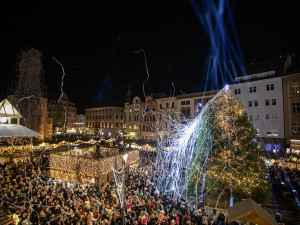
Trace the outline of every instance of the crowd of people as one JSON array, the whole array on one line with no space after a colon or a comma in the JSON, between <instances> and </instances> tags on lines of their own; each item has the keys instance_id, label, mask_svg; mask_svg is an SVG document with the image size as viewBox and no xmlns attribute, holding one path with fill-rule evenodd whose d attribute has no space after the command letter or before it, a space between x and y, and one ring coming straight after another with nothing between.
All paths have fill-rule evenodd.
<instances>
[{"instance_id":1,"label":"crowd of people","mask_svg":"<svg viewBox=\"0 0 300 225\"><path fill-rule=\"evenodd\" d=\"M97 187L93 185L69 185L65 183L43 177L41 173L44 165L37 160L32 162L25 160L16 164L0 163L0 186L1 206L5 207L12 214L17 214L20 219L20 224L85 224L89 225L96 224L118 225L122 224L122 211L118 195L114 185L106 184L101 187ZM156 180L158 176L150 166L144 166L140 168L130 168L126 180L125 223L138 225L143 224L168 224L173 225L200 224L225 224L226 220L225 215L216 211L206 212L202 206L197 210L185 202L179 202L174 198L167 195L161 195L156 188Z\"/></svg>"},{"instance_id":2,"label":"crowd of people","mask_svg":"<svg viewBox=\"0 0 300 225\"><path fill-rule=\"evenodd\" d=\"M22 146L31 144L31 142L29 138L23 138L19 137L17 138L13 138L13 145L16 146ZM12 142L11 144L12 139L10 138L0 138L0 146L11 146Z\"/></svg>"},{"instance_id":3,"label":"crowd of people","mask_svg":"<svg viewBox=\"0 0 300 225\"><path fill-rule=\"evenodd\" d=\"M296 195L295 196L299 197L300 185L300 170L295 168L283 167L279 165L276 163L272 164L274 165L269 166L269 172L272 183L272 187L273 186L275 191L279 193L290 193L290 196Z\"/></svg>"}]
</instances>

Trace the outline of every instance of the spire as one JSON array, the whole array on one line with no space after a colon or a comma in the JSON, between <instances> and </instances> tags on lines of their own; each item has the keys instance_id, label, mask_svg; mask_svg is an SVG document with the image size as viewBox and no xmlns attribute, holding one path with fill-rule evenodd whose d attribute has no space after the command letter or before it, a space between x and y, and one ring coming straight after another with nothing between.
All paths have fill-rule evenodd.
<instances>
[{"instance_id":1,"label":"spire","mask_svg":"<svg viewBox=\"0 0 300 225\"><path fill-rule=\"evenodd\" d=\"M126 95L125 103L130 103L132 99L132 95L131 88L130 89L131 85L129 83L129 87L127 92Z\"/></svg>"}]
</instances>

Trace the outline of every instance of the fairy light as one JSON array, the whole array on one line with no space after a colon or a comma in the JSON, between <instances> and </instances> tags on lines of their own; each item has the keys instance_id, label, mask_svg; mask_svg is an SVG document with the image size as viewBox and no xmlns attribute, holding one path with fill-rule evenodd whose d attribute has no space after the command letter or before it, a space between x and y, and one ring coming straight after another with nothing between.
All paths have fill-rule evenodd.
<instances>
[{"instance_id":1,"label":"fairy light","mask_svg":"<svg viewBox=\"0 0 300 225\"><path fill-rule=\"evenodd\" d=\"M213 191L218 193L218 200L224 193L224 188L229 185L230 181L229 170L229 152L225 140L231 137L232 161L232 176L233 190L242 189L245 197L250 195L257 188L267 186L268 182L265 178L265 169L262 156L259 152L257 144L246 138L253 132L253 127L248 127L243 124L235 124L240 123L238 119L246 113L244 106L235 100L227 85L218 94L205 105L195 119L183 125L179 124L169 133L167 139L158 143L157 163L156 167L160 169L160 175L159 186L162 192L169 190L173 187L176 195L181 196L194 186L193 190L197 185L202 190L200 198ZM253 161L246 160L249 154L244 148L248 145L258 153L257 159ZM241 131L244 135L238 139L234 137ZM224 150L213 151L218 146L224 146ZM213 134L220 131L220 139L217 139ZM235 168L244 168L244 171L240 171ZM236 154L235 151L241 151L241 154ZM215 184L222 185L221 189ZM164 150L167 145L169 150Z\"/></svg>"}]
</instances>

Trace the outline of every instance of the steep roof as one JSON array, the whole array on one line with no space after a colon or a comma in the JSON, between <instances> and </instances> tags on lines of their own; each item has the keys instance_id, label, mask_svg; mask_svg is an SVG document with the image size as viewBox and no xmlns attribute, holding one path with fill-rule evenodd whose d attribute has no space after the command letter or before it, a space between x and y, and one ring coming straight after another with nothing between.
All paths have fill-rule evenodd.
<instances>
[{"instance_id":1,"label":"steep roof","mask_svg":"<svg viewBox=\"0 0 300 225\"><path fill-rule=\"evenodd\" d=\"M266 225L277 225L277 223L274 217L264 209L261 207L250 198L247 199L232 206L228 208L228 219L230 223L235 221L238 220L245 222L250 222L255 224Z\"/></svg>"},{"instance_id":2,"label":"steep roof","mask_svg":"<svg viewBox=\"0 0 300 225\"><path fill-rule=\"evenodd\" d=\"M0 104L0 117L7 117L22 118L22 116L19 112L8 100L9 99L4 99Z\"/></svg>"}]
</instances>

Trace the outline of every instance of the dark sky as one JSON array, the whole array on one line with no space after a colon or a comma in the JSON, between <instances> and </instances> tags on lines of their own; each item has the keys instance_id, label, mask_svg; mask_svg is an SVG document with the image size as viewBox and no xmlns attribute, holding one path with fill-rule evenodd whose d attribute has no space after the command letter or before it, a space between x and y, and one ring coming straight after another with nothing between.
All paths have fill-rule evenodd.
<instances>
[{"instance_id":1,"label":"dark sky","mask_svg":"<svg viewBox=\"0 0 300 225\"><path fill-rule=\"evenodd\" d=\"M66 4L25 1L21 4L14 4L1 9L1 64L0 69L1 99L6 96L6 88L9 82L16 75L15 68L16 57L22 49L33 47L43 52L43 58L46 81L49 92L56 92L59 96L62 74L61 67L53 60L53 56L63 64L65 69L64 90L71 101L75 102L81 113L85 108L106 105L123 104L129 83L135 93L141 93L143 83L147 78L143 55L132 52L143 48L147 56L150 77L145 86L146 94L153 92L165 92L169 94L172 89L172 81L177 91L191 92L198 90L203 66L209 46L208 38L195 14L189 1L145 1L137 0L127 1L103 0L94 5L85 1ZM297 33L299 28L300 18L295 1L239 0L241 1L231 1L238 35L246 65L254 60L259 61L277 58L288 53L298 53L300 49Z\"/></svg>"}]
</instances>

